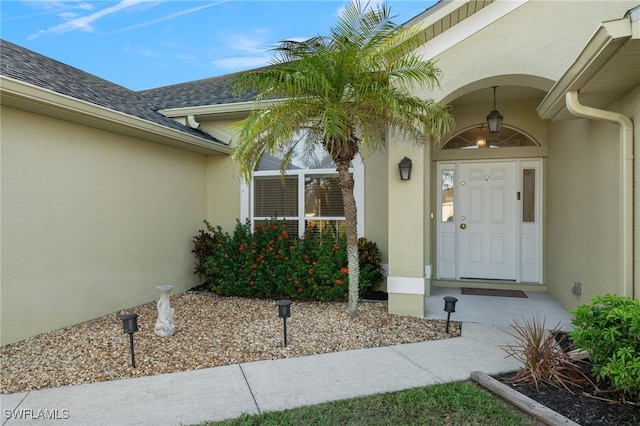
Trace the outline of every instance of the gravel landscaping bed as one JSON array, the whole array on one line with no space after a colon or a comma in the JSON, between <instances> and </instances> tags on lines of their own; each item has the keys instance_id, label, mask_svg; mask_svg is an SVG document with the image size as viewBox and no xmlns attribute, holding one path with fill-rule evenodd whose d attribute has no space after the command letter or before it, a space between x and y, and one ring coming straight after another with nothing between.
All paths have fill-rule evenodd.
<instances>
[{"instance_id":1,"label":"gravel landscaping bed","mask_svg":"<svg viewBox=\"0 0 640 426\"><path fill-rule=\"evenodd\" d=\"M352 318L347 314L347 303L294 302L291 308L291 317L287 321L287 347L283 348L283 322L273 300L263 300L223 297L207 292L199 293L187 292L169 297L174 310L176 332L173 336L162 338L154 335L154 326L157 318L156 301L2 347L0 353L2 372L0 379L0 393L6 394L55 387L121 379L205 368L240 363L441 339L460 336L460 323L451 321L448 336L445 332L446 321L388 315L385 303L359 303L359 316ZM137 313L139 330L134 336L136 368L131 367L129 336L124 334L120 314Z\"/></svg>"}]
</instances>

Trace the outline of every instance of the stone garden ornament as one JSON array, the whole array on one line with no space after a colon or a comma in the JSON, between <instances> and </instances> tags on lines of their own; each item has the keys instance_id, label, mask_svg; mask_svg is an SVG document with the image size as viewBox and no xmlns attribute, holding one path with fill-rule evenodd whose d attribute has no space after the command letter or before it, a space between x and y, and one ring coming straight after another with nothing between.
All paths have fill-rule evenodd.
<instances>
[{"instance_id":1,"label":"stone garden ornament","mask_svg":"<svg viewBox=\"0 0 640 426\"><path fill-rule=\"evenodd\" d=\"M160 337L165 337L173 335L175 332L175 328L173 318L174 309L170 307L169 294L174 287L171 285L162 285L156 287L160 293L160 297L157 303L158 317L154 329L154 334Z\"/></svg>"}]
</instances>

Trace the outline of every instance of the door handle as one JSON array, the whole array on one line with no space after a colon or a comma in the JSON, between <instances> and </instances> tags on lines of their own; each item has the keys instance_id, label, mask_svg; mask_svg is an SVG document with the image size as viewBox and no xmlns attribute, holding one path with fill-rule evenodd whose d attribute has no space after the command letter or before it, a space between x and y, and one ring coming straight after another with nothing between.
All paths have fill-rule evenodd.
<instances>
[{"instance_id":1,"label":"door handle","mask_svg":"<svg viewBox=\"0 0 640 426\"><path fill-rule=\"evenodd\" d=\"M460 226L461 229L466 229L466 224L464 223L463 222Z\"/></svg>"}]
</instances>

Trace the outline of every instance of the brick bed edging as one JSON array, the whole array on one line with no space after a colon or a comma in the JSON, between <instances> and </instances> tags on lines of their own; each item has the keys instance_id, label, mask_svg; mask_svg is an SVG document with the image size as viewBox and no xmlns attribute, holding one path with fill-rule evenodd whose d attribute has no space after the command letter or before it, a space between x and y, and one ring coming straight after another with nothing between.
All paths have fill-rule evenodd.
<instances>
[{"instance_id":1,"label":"brick bed edging","mask_svg":"<svg viewBox=\"0 0 640 426\"><path fill-rule=\"evenodd\" d=\"M528 415L546 425L553 426L559 425L570 426L579 426L581 425L571 420L530 398L510 388L497 380L482 372L478 371L471 372L471 379L475 382L519 409Z\"/></svg>"}]
</instances>

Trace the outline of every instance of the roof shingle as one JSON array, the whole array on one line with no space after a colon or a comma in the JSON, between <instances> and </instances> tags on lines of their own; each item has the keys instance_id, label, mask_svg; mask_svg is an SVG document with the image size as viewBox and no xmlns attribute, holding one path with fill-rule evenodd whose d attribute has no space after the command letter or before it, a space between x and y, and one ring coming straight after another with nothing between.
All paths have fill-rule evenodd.
<instances>
[{"instance_id":1,"label":"roof shingle","mask_svg":"<svg viewBox=\"0 0 640 426\"><path fill-rule=\"evenodd\" d=\"M249 92L239 96L235 93L233 86L233 79L241 73L235 73L172 85L140 91L139 93L144 96L156 105L163 109L215 105L242 102L249 102L255 100L256 94Z\"/></svg>"},{"instance_id":2,"label":"roof shingle","mask_svg":"<svg viewBox=\"0 0 640 426\"><path fill-rule=\"evenodd\" d=\"M151 122L166 127L213 142L225 145L217 139L201 131L187 127L161 114L158 107L148 98L139 93L113 83L63 63L47 57L7 41L0 39L0 74L30 84L78 99Z\"/></svg>"}]
</instances>

